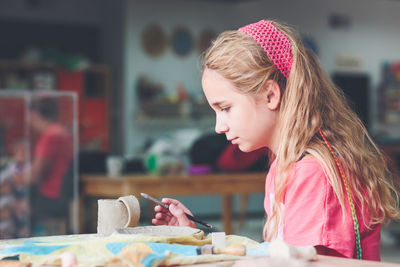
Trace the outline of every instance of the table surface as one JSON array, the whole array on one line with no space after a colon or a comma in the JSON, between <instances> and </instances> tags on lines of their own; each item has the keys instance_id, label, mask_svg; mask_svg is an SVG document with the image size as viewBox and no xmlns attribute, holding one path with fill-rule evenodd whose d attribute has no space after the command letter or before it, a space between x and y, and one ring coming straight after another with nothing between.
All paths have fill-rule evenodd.
<instances>
[{"instance_id":1,"label":"table surface","mask_svg":"<svg viewBox=\"0 0 400 267\"><path fill-rule=\"evenodd\" d=\"M362 260L341 258L336 257L328 256L317 255L317 260L310 262L309 266L314 267L352 267L356 266L363 267L400 267L400 264ZM230 266L237 267L244 267L269 266L274 267L279 266L283 266L279 260L272 260L267 257L254 258L254 259L234 261L228 262L217 262L215 263L203 264L185 265L185 267L208 267L212 266L217 267L226 267ZM302 261L297 263L295 262L291 261L286 263L290 266L302 266L300 267L308 266Z\"/></svg>"},{"instance_id":2,"label":"table surface","mask_svg":"<svg viewBox=\"0 0 400 267\"><path fill-rule=\"evenodd\" d=\"M352 267L356 266L365 267L399 267L400 264L397 264L385 262L379 262L362 260L362 261L354 259L347 259L328 256L324 256L318 255L317 260L310 262L309 266L320 267ZM258 258L244 260L234 261L212 262L214 263L201 264L185 265L183 266L190 267L222 267L235 266L239 267L260 266L280 266L279 261L273 260L267 257L262 257ZM6 261L0 260L0 267L9 267L13 266L17 267L30 266L23 263L16 261ZM306 266L304 261L290 261L288 266L299 266L303 267ZM50 265L44 265L47 267L51 267Z\"/></svg>"},{"instance_id":3,"label":"table surface","mask_svg":"<svg viewBox=\"0 0 400 267\"><path fill-rule=\"evenodd\" d=\"M105 198L116 198L127 195L132 195L139 197L142 192L155 197L169 196L202 195L218 195L222 196L222 205L223 229L227 234L232 233L232 227L231 222L233 218L232 214L233 204L233 195L238 194L247 195L255 193L263 193L265 185L265 173L225 173L221 174L215 174L184 176L163 176L141 175L129 175L112 178L102 175L81 175L80 184L81 211L85 210L85 201L88 197ZM80 230L84 228L84 223L81 219L80 226ZM80 218L85 217L81 214Z\"/></svg>"}]
</instances>

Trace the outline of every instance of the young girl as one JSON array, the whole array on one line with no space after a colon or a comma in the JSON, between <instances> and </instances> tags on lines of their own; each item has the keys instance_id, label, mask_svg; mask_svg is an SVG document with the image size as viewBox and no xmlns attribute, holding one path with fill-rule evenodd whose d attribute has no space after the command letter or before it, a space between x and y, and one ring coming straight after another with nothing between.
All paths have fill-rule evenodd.
<instances>
[{"instance_id":1,"label":"young girl","mask_svg":"<svg viewBox=\"0 0 400 267\"><path fill-rule=\"evenodd\" d=\"M266 181L264 207L268 217L264 230L264 240L281 239L290 245L299 246L314 245L319 254L374 260L380 260L380 237L381 223L400 218L397 189L381 152L371 139L361 121L349 107L342 92L334 85L312 52L306 49L296 34L288 27L273 21L262 20L233 31L224 32L215 41L205 54L203 66L202 86L207 100L216 113L216 132L225 134L227 139L246 152L266 146L271 152L272 163ZM184 225L195 227L194 223L187 219L184 212L192 214L183 204L174 199L163 199L164 203L170 204L169 210L156 205L153 224Z\"/></svg>"}]
</instances>

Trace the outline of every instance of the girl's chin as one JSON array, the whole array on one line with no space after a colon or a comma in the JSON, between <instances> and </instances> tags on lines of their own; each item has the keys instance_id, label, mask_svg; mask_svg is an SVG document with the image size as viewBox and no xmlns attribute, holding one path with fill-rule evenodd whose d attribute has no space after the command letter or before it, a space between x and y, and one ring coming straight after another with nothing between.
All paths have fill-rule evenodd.
<instances>
[{"instance_id":1,"label":"girl's chin","mask_svg":"<svg viewBox=\"0 0 400 267\"><path fill-rule=\"evenodd\" d=\"M243 152L251 152L255 150L257 149L250 146L247 146L243 144L238 144L238 148Z\"/></svg>"},{"instance_id":2,"label":"girl's chin","mask_svg":"<svg viewBox=\"0 0 400 267\"><path fill-rule=\"evenodd\" d=\"M261 148L265 147L267 146L261 145L257 145L246 143L248 144L244 143L238 143L238 148L243 152L251 152L257 150Z\"/></svg>"}]
</instances>

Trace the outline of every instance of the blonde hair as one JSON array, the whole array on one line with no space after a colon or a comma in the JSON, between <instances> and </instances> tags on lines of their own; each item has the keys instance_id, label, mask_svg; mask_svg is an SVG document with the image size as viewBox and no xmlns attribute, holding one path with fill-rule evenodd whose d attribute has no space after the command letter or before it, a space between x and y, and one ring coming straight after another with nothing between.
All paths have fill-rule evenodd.
<instances>
[{"instance_id":1,"label":"blonde hair","mask_svg":"<svg viewBox=\"0 0 400 267\"><path fill-rule=\"evenodd\" d=\"M272 214L268 219L264 229L264 239L269 241L277 237L278 223L282 215L279 203L283 202L285 191L289 182L287 178L294 164L304 152L308 152L320 162L339 201L342 209L342 213L346 216L346 205L347 197L334 158L319 134L318 129L320 128L343 165L348 181L350 190L357 209L361 209L363 215L366 208L370 218L364 218L364 222L367 227L377 224L400 218L400 212L398 208L399 198L396 186L383 154L371 138L363 124L347 103L342 91L335 86L329 77L323 70L315 55L305 47L291 28L280 23L274 22L274 26L287 36L291 43L292 49L293 63L287 81L263 50L259 44L246 34L238 31L227 31L219 35L206 52L203 61L203 72L206 68L214 70L231 82L237 89L246 94L258 95L267 80L273 80L279 84L282 96L280 106L280 124L279 128L280 142L277 152L275 156L278 163L277 175L275 182L275 196Z\"/></svg>"}]
</instances>

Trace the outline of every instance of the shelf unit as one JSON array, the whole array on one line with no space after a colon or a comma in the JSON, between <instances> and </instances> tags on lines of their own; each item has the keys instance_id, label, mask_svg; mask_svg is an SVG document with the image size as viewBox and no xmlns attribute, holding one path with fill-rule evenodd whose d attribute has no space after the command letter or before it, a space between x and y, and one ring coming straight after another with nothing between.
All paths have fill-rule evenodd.
<instances>
[{"instance_id":1,"label":"shelf unit","mask_svg":"<svg viewBox=\"0 0 400 267\"><path fill-rule=\"evenodd\" d=\"M52 63L32 62L25 62L9 60L0 60L0 90L5 89L50 90L73 91L78 94L79 140L81 150L90 150L108 152L110 149L110 134L109 130L110 104L110 90L111 76L109 67L105 65L91 65L83 70L70 71L57 65Z\"/></svg>"}]
</instances>

